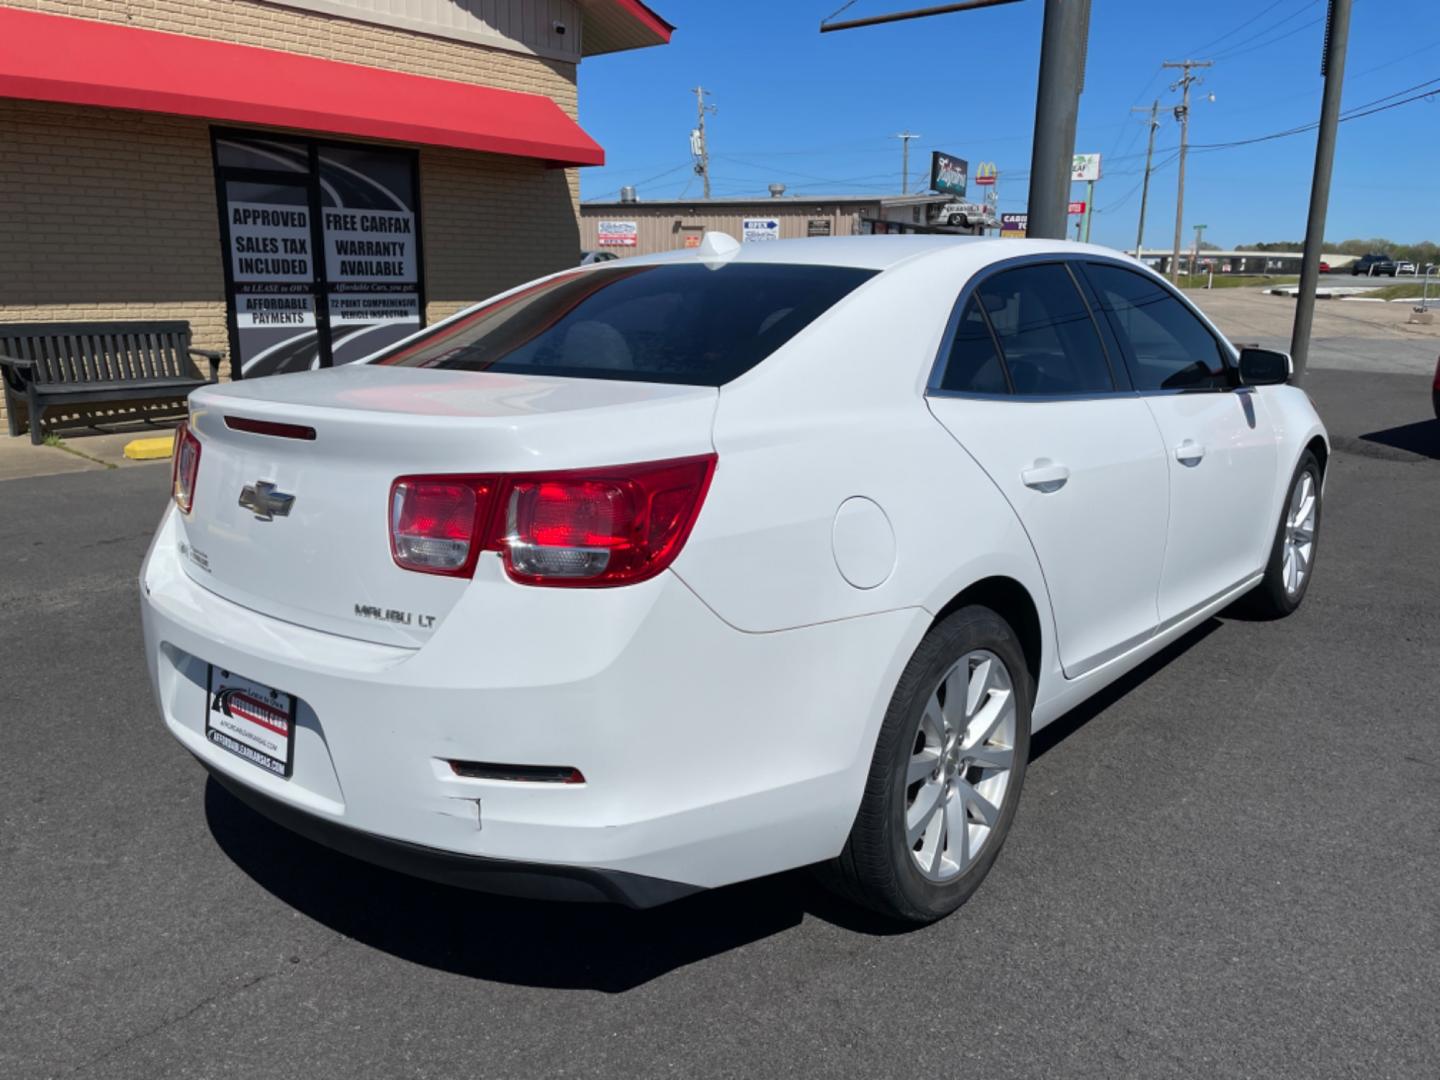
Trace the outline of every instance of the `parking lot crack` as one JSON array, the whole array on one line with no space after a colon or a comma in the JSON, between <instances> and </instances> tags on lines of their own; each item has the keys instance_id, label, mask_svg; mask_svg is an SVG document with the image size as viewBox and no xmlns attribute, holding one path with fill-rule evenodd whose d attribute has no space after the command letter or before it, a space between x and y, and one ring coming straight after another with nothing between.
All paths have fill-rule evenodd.
<instances>
[{"instance_id":1,"label":"parking lot crack","mask_svg":"<svg viewBox=\"0 0 1440 1080\"><path fill-rule=\"evenodd\" d=\"M80 1075L134 1045L176 1025L181 1024L208 1007L241 995L258 985L282 975L298 963L299 957L289 957L280 969L256 975L233 987L219 989L199 1001L178 1015L167 1018L141 1031L135 1033L69 1070L65 1075L72 1076ZM312 958L312 962L323 959L345 942L341 936L333 941Z\"/></svg>"}]
</instances>

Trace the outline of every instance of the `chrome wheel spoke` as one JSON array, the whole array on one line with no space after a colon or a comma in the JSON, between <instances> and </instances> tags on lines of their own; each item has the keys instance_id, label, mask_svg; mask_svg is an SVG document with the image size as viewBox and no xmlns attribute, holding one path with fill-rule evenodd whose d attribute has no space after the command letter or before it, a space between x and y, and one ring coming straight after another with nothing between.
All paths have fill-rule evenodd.
<instances>
[{"instance_id":1,"label":"chrome wheel spoke","mask_svg":"<svg viewBox=\"0 0 1440 1080\"><path fill-rule=\"evenodd\" d=\"M964 781L959 781L957 784L956 799L962 802L967 810L974 810L981 821L987 828L993 828L999 819L999 808L978 792L975 787Z\"/></svg>"},{"instance_id":2,"label":"chrome wheel spoke","mask_svg":"<svg viewBox=\"0 0 1440 1080\"><path fill-rule=\"evenodd\" d=\"M965 756L970 763L982 769L990 769L1007 770L1012 767L1013 753L1012 748L997 746L977 746L967 750Z\"/></svg>"},{"instance_id":3,"label":"chrome wheel spoke","mask_svg":"<svg viewBox=\"0 0 1440 1080\"><path fill-rule=\"evenodd\" d=\"M941 797L944 792L944 785L937 781L924 784L906 814L907 838L909 846L913 848L933 823L942 801Z\"/></svg>"},{"instance_id":4,"label":"chrome wheel spoke","mask_svg":"<svg viewBox=\"0 0 1440 1080\"><path fill-rule=\"evenodd\" d=\"M971 860L969 825L964 805L956 792L948 801L945 810L951 858L959 870L963 870Z\"/></svg>"},{"instance_id":5,"label":"chrome wheel spoke","mask_svg":"<svg viewBox=\"0 0 1440 1080\"><path fill-rule=\"evenodd\" d=\"M940 751L927 746L912 756L907 771L906 784L907 788L918 781L932 777L941 759Z\"/></svg>"}]
</instances>

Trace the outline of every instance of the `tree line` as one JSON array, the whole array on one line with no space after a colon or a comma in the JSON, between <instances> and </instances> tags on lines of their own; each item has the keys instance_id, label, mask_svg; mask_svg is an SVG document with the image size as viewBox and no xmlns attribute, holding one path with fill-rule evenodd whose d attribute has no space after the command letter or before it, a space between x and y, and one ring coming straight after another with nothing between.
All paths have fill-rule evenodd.
<instances>
[{"instance_id":1,"label":"tree line","mask_svg":"<svg viewBox=\"0 0 1440 1080\"><path fill-rule=\"evenodd\" d=\"M1363 255L1369 253L1385 253L1401 260L1411 261L1421 265L1429 263L1440 263L1440 244L1430 241L1407 244L1393 242L1383 238L1345 240L1339 243L1326 241L1323 246L1324 252L1332 254ZM1265 242L1240 246L1237 250L1265 252L1272 251L1303 251L1304 245L1302 240Z\"/></svg>"}]
</instances>

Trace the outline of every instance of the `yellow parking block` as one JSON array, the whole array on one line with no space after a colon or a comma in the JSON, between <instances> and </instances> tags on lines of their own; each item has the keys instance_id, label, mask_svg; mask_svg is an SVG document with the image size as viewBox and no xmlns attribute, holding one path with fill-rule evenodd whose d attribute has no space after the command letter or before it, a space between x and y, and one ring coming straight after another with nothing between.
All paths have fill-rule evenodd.
<instances>
[{"instance_id":1,"label":"yellow parking block","mask_svg":"<svg viewBox=\"0 0 1440 1080\"><path fill-rule=\"evenodd\" d=\"M161 436L135 439L126 444L123 451L125 458L133 460L158 460L171 457L173 452L174 434Z\"/></svg>"}]
</instances>

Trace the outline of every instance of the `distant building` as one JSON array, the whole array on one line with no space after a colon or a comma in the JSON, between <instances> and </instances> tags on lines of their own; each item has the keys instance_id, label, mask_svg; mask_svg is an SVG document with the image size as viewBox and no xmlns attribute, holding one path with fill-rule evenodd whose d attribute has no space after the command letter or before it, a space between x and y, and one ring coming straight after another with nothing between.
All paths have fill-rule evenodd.
<instances>
[{"instance_id":1,"label":"distant building","mask_svg":"<svg viewBox=\"0 0 1440 1080\"><path fill-rule=\"evenodd\" d=\"M1304 252L1225 250L1201 250L1196 257L1194 273L1204 273L1211 269L1217 274L1262 275L1299 275ZM1146 248L1142 250L1141 260L1162 273L1168 273L1173 249ZM1358 256L1343 254L1322 254L1321 259L1333 270L1347 268ZM1191 252L1185 249L1180 255L1180 273L1190 273Z\"/></svg>"},{"instance_id":2,"label":"distant building","mask_svg":"<svg viewBox=\"0 0 1440 1080\"><path fill-rule=\"evenodd\" d=\"M924 232L977 235L998 225L984 204L960 203L951 196L936 194L882 196L874 195L811 197L781 195L773 197L589 202L581 203L581 247L587 251L610 251L619 256L649 254L698 246L705 231L721 231L743 242L790 238Z\"/></svg>"}]
</instances>

